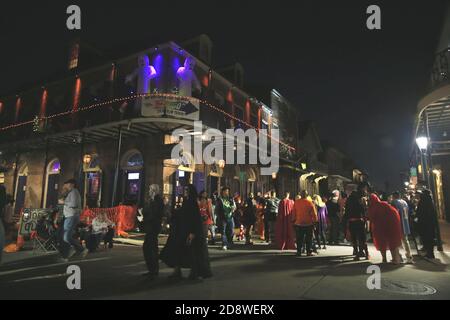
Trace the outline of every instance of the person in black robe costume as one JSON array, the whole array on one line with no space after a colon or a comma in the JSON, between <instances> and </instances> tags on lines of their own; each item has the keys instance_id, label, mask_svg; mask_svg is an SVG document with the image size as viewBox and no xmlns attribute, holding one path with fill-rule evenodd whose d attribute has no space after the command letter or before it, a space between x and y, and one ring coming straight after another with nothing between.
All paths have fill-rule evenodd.
<instances>
[{"instance_id":1,"label":"person in black robe costume","mask_svg":"<svg viewBox=\"0 0 450 320\"><path fill-rule=\"evenodd\" d=\"M189 279L194 280L200 278L208 278L212 276L209 260L208 249L202 225L202 221L197 201L197 193L193 185L185 186L183 204L180 210L175 211L172 218L169 237L165 246L162 250L160 256L161 260L167 265L175 269L173 274L169 277L176 279L182 279L181 268L191 268Z\"/></svg>"},{"instance_id":2,"label":"person in black robe costume","mask_svg":"<svg viewBox=\"0 0 450 320\"><path fill-rule=\"evenodd\" d=\"M144 230L146 233L143 246L143 253L148 271L148 273L143 274L151 278L156 277L159 273L158 244L158 238L162 225L162 219L164 211L164 205L163 200L160 194L160 190L158 185L152 184L149 189L149 198L143 209L144 223Z\"/></svg>"},{"instance_id":3,"label":"person in black robe costume","mask_svg":"<svg viewBox=\"0 0 450 320\"><path fill-rule=\"evenodd\" d=\"M426 258L433 259L435 258L434 253L434 249L436 233L437 216L431 195L429 190L424 190L420 197L420 199L417 207L416 214L418 221L418 229L421 240L423 245L426 252Z\"/></svg>"}]
</instances>

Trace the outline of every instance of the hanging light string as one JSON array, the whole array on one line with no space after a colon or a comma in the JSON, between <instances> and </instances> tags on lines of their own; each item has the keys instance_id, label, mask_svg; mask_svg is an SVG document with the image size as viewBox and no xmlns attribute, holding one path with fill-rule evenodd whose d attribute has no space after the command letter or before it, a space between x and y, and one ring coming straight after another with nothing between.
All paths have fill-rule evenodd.
<instances>
[{"instance_id":1,"label":"hanging light string","mask_svg":"<svg viewBox=\"0 0 450 320\"><path fill-rule=\"evenodd\" d=\"M147 93L145 94L134 94L126 97L116 98L106 101L93 104L85 107L81 107L75 110L70 110L39 118L40 120L44 120L56 118L65 116L85 111L119 102L126 102L134 99L148 97L165 98L169 98L176 99L182 101L196 100L201 104L205 105L214 110L221 113L227 117L243 124L248 127L257 130L259 129L243 120L238 118L233 115L214 105L204 100L199 100L201 99L185 96L180 96L175 94L159 93ZM0 128L0 131L4 131L28 125L33 124L35 120L30 120L24 122L13 124ZM295 151L295 148L279 140L274 138L269 134L264 133L264 135L291 150Z\"/></svg>"}]
</instances>

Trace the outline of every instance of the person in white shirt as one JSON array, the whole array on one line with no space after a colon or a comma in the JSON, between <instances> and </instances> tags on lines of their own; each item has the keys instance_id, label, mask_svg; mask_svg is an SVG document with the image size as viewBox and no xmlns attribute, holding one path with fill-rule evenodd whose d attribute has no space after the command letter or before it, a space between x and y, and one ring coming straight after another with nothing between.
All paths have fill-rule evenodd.
<instances>
[{"instance_id":1,"label":"person in white shirt","mask_svg":"<svg viewBox=\"0 0 450 320\"><path fill-rule=\"evenodd\" d=\"M62 257L64 261L68 261L75 253L79 253L84 259L89 251L83 247L80 242L73 237L76 229L80 221L81 207L81 197L76 185L75 179L70 179L64 183L63 189L63 193L66 194L63 201L64 229L63 241L65 244L62 249Z\"/></svg>"},{"instance_id":2,"label":"person in white shirt","mask_svg":"<svg viewBox=\"0 0 450 320\"><path fill-rule=\"evenodd\" d=\"M400 193L397 191L392 194L393 199L392 204L397 210L400 216L402 228L402 244L405 250L406 254L406 263L414 263L411 251L408 237L411 235L411 229L409 219L409 207L406 201L400 198Z\"/></svg>"},{"instance_id":3,"label":"person in white shirt","mask_svg":"<svg viewBox=\"0 0 450 320\"><path fill-rule=\"evenodd\" d=\"M108 245L109 248L113 248L114 224L111 220L109 220L105 212L100 212L92 221L92 231L91 236L88 240L87 246L90 252L95 251L102 240L104 241L104 246Z\"/></svg>"}]
</instances>

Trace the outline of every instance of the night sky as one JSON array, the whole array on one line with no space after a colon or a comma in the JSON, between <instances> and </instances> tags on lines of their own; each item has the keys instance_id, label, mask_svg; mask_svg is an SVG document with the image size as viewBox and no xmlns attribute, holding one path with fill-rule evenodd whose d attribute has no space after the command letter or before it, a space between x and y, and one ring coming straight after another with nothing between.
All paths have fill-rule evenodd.
<instances>
[{"instance_id":1,"label":"night sky","mask_svg":"<svg viewBox=\"0 0 450 320\"><path fill-rule=\"evenodd\" d=\"M34 83L65 69L68 55L68 41L78 33L66 29L66 7L70 4L80 4L82 12L81 38L106 54L138 48L142 49L170 40L181 41L203 33L208 34L213 41L213 68L238 61L245 67L245 83L275 87L301 110L301 119L316 121L321 136L347 153L358 165L369 173L371 181L383 188L387 180L392 188L400 186L400 170L407 170L412 136L414 112L418 101L426 92L431 67L441 28L445 1L343 1L183 1L129 1L116 1L38 1L17 1L5 8L4 0L0 6L0 94L13 91L27 83ZM366 9L371 3L381 6L382 30L371 31L366 28Z\"/></svg>"}]
</instances>

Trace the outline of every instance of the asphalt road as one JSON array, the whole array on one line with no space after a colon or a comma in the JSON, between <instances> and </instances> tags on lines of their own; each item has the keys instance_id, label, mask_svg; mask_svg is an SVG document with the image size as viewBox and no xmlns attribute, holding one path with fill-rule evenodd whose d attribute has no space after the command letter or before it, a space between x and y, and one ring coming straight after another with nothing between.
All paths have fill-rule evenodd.
<instances>
[{"instance_id":1,"label":"asphalt road","mask_svg":"<svg viewBox=\"0 0 450 320\"><path fill-rule=\"evenodd\" d=\"M446 299L450 299L450 280L449 257L446 253L438 254L439 260L431 262L416 257L416 264L396 266L388 264L382 265L379 254L371 247L372 258L370 262L365 261L355 262L351 259L352 248L345 246L332 246L315 257L295 257L294 251L282 252L272 250L265 245L256 245L250 248L240 244L235 250L223 251L216 247L210 247L210 256L214 277L203 281L183 280L175 283L167 278L172 270L161 264L160 277L152 281L141 275L146 271L140 246L117 245L111 250L90 254L83 261L75 257L68 263L60 262L54 254L7 262L0 267L0 299L195 299L257 299ZM381 267L381 289L368 290L366 282L369 276L367 269L372 263ZM81 271L81 289L68 290L66 283L68 278L67 269L68 265L78 265ZM184 274L188 276L188 270L184 270Z\"/></svg>"}]
</instances>

